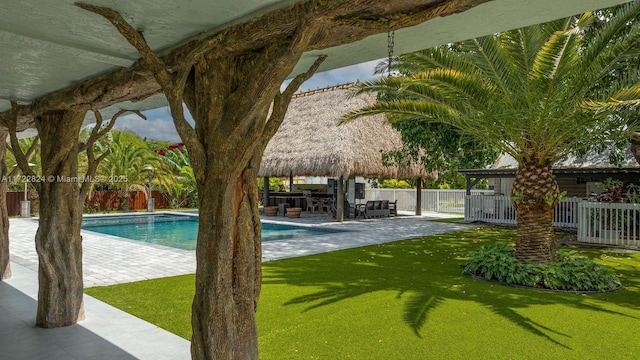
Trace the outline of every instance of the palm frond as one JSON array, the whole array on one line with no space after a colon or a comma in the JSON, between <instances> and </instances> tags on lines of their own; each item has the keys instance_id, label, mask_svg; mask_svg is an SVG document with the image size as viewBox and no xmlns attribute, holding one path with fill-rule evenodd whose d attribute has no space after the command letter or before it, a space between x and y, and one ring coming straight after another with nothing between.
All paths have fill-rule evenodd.
<instances>
[{"instance_id":1,"label":"palm frond","mask_svg":"<svg viewBox=\"0 0 640 360\"><path fill-rule=\"evenodd\" d=\"M385 113L394 121L409 119L440 123L455 127L462 133L498 147L521 163L535 159L541 162L554 161L571 152L624 138L630 127L616 111L621 109L625 111L640 106L640 69L631 69L624 75L619 75L621 64L632 56L640 56L640 28L627 24L640 14L640 1L624 6L621 14L616 14L601 28L593 27L599 20L591 13L527 27L400 56L394 66L407 76L376 80L359 87L360 92L375 91L381 94L378 104L345 115L344 122L362 116Z\"/></svg>"},{"instance_id":2,"label":"palm frond","mask_svg":"<svg viewBox=\"0 0 640 360\"><path fill-rule=\"evenodd\" d=\"M439 103L431 102L408 100L394 100L396 101L378 102L373 105L349 112L343 115L340 123L345 124L356 119L361 117L382 114L387 114L392 116L396 119L424 119L429 120L438 119L445 123L455 123L461 115L448 106Z\"/></svg>"},{"instance_id":3,"label":"palm frond","mask_svg":"<svg viewBox=\"0 0 640 360\"><path fill-rule=\"evenodd\" d=\"M581 58L582 62L583 73L582 84L584 89L589 90L597 85L604 78L611 76L612 70L627 59L632 58L637 58L640 53L640 47L637 45L640 40L640 28L638 24L631 27L628 35L611 40L605 49L599 53L592 59L587 58L586 56ZM626 73L633 72L638 72L638 68L628 68Z\"/></svg>"},{"instance_id":4,"label":"palm frond","mask_svg":"<svg viewBox=\"0 0 640 360\"><path fill-rule=\"evenodd\" d=\"M501 51L498 50L499 44L496 38L492 35L468 41L466 49L468 58L482 71L483 75L495 85L498 91L507 99L509 104L512 96L510 75L505 71L509 69L508 60Z\"/></svg>"},{"instance_id":5,"label":"palm frond","mask_svg":"<svg viewBox=\"0 0 640 360\"><path fill-rule=\"evenodd\" d=\"M609 99L602 101L585 101L585 105L594 110L601 112L605 111L610 112L622 109L620 108L631 106L636 107L640 106L640 84L627 88L621 89L610 95Z\"/></svg>"},{"instance_id":6,"label":"palm frond","mask_svg":"<svg viewBox=\"0 0 640 360\"><path fill-rule=\"evenodd\" d=\"M618 9L612 18L602 24L602 28L598 30L593 38L585 48L582 54L582 59L586 64L590 64L596 61L596 59L606 53L606 50L614 39L618 37L623 33L631 30L628 24L640 14L640 1L634 1L626 4Z\"/></svg>"}]
</instances>

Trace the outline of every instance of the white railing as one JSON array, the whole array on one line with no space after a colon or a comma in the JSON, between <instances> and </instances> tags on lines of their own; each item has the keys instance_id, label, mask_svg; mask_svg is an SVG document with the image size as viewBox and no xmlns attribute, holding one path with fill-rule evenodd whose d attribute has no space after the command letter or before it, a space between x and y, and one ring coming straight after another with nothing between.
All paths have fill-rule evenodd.
<instances>
[{"instance_id":1,"label":"white railing","mask_svg":"<svg viewBox=\"0 0 640 360\"><path fill-rule=\"evenodd\" d=\"M577 228L579 219L578 215L579 211L579 204L585 200L577 197L572 197L570 198L566 198L559 202L556 206L554 211L553 224L554 227L565 228Z\"/></svg>"},{"instance_id":2,"label":"white railing","mask_svg":"<svg viewBox=\"0 0 640 360\"><path fill-rule=\"evenodd\" d=\"M467 205L465 209L465 221L478 221L503 225L517 225L517 220L516 211L509 196L493 196L471 195L466 197ZM574 197L562 200L556 207L554 213L553 226L565 228L576 228L578 219L578 205L582 200Z\"/></svg>"},{"instance_id":3,"label":"white railing","mask_svg":"<svg viewBox=\"0 0 640 360\"><path fill-rule=\"evenodd\" d=\"M422 189L421 207L423 211L454 213L464 214L465 202L466 190L461 190ZM375 200L382 200L397 201L398 210L415 211L416 207L416 196L417 194L415 189L367 189L364 201ZM472 190L472 194L484 194L488 195L493 194L493 190Z\"/></svg>"},{"instance_id":4,"label":"white railing","mask_svg":"<svg viewBox=\"0 0 640 360\"><path fill-rule=\"evenodd\" d=\"M465 221L478 221L496 224L509 225L515 225L517 222L515 211L509 196L501 195L497 196L469 195L465 197L467 204L465 208Z\"/></svg>"},{"instance_id":5,"label":"white railing","mask_svg":"<svg viewBox=\"0 0 640 360\"><path fill-rule=\"evenodd\" d=\"M577 228L577 239L581 242L619 246L640 246L640 204L612 203L600 203L587 201L574 197L562 200L556 207L554 213L553 226L563 228ZM473 190L471 195L466 195L464 190L429 190L422 190L422 210L429 211L459 213L463 213L466 221L478 221L495 224L506 225L517 225L517 220L516 212L509 196L492 196L493 191ZM364 200L382 200L397 201L399 210L415 211L416 201L416 191L412 189L368 189Z\"/></svg>"},{"instance_id":6,"label":"white railing","mask_svg":"<svg viewBox=\"0 0 640 360\"><path fill-rule=\"evenodd\" d=\"M616 203L603 203L583 201L579 205L578 214L579 214L577 239L582 242L621 246L640 246L640 204Z\"/></svg>"}]
</instances>

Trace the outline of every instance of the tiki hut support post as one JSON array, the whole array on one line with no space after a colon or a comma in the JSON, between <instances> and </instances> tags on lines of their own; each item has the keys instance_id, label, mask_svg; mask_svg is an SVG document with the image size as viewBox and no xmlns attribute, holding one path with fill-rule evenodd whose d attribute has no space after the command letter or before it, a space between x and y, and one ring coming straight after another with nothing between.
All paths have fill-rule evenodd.
<instances>
[{"instance_id":1,"label":"tiki hut support post","mask_svg":"<svg viewBox=\"0 0 640 360\"><path fill-rule=\"evenodd\" d=\"M337 194L336 201L336 221L341 223L344 219L344 178L341 174L337 180L337 191L336 189Z\"/></svg>"},{"instance_id":2,"label":"tiki hut support post","mask_svg":"<svg viewBox=\"0 0 640 360\"><path fill-rule=\"evenodd\" d=\"M263 206L269 206L269 178L270 177L267 176L263 177Z\"/></svg>"},{"instance_id":3,"label":"tiki hut support post","mask_svg":"<svg viewBox=\"0 0 640 360\"><path fill-rule=\"evenodd\" d=\"M289 174L289 192L293 192L293 183L294 179L293 174L291 171Z\"/></svg>"},{"instance_id":4,"label":"tiki hut support post","mask_svg":"<svg viewBox=\"0 0 640 360\"><path fill-rule=\"evenodd\" d=\"M418 177L420 178L417 178L416 187L416 207L415 214L418 216L422 215L422 178Z\"/></svg>"}]
</instances>

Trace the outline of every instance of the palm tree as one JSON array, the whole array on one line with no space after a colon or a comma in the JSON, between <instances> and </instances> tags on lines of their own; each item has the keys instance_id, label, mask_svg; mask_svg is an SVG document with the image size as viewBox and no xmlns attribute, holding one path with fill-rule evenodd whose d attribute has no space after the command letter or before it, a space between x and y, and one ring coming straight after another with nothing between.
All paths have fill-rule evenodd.
<instances>
[{"instance_id":1,"label":"palm tree","mask_svg":"<svg viewBox=\"0 0 640 360\"><path fill-rule=\"evenodd\" d=\"M150 165L155 169L160 169L164 168L158 156L146 147L128 140L119 132L112 133L112 141L109 145L110 149L110 153L99 165L97 173L107 179L112 185L118 189L118 196L120 199L122 209L128 210L129 204L129 192L133 190L145 190L145 185L148 178L148 169ZM154 176L159 178L161 173L160 171L154 171Z\"/></svg>"},{"instance_id":2,"label":"palm tree","mask_svg":"<svg viewBox=\"0 0 640 360\"><path fill-rule=\"evenodd\" d=\"M519 163L511 196L518 214L516 255L519 260L546 263L555 261L555 244L552 225L553 210L560 197L558 185L550 167L554 162L569 154L614 141L628 141L629 129L624 119L615 115L615 109L640 99L639 70L635 70L606 87L598 86L614 64L632 55L640 36L637 25L623 37L617 36L640 11L640 1L625 6L592 36L585 37L585 32L596 19L592 13L532 26L426 50L400 57L401 66L414 69L414 75L407 77L386 77L361 84L358 91L391 93L396 100L383 101L345 115L344 122L370 114L387 113L392 120L419 119L447 124L512 156Z\"/></svg>"},{"instance_id":3,"label":"palm tree","mask_svg":"<svg viewBox=\"0 0 640 360\"><path fill-rule=\"evenodd\" d=\"M170 207L174 208L189 207L197 207L197 197L196 180L191 165L190 157L186 148L171 150L168 149L164 150L164 156L160 157L164 164L173 171L173 182L167 183L166 192L169 202Z\"/></svg>"}]
</instances>

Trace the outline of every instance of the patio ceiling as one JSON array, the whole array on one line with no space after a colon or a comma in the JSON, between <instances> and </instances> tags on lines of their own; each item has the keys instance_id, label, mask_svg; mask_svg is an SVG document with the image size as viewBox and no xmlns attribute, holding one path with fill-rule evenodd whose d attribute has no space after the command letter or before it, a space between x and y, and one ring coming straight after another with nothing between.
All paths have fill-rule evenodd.
<instances>
[{"instance_id":1,"label":"patio ceiling","mask_svg":"<svg viewBox=\"0 0 640 360\"><path fill-rule=\"evenodd\" d=\"M47 94L119 67L129 67L140 56L104 19L74 6L74 0L4 0L0 5L0 113L9 110L11 101L28 104ZM196 37L214 33L234 23L243 22L273 9L289 5L300 0L180 0L143 0L129 1L107 0L87 0L88 3L109 7L118 11L139 30L143 30L150 46L156 51L165 52ZM537 23L626 2L622 0L494 0L458 14L434 19L417 26L396 31L395 40L395 53L403 53L500 31ZM386 34L379 34L354 43L305 53L293 73L305 71L319 54L327 54L328 58L319 70L323 71L385 57L387 53ZM166 105L163 96L157 95L140 102L116 105L106 111L107 117L120 108L147 110ZM91 121L92 114L86 119Z\"/></svg>"}]
</instances>

